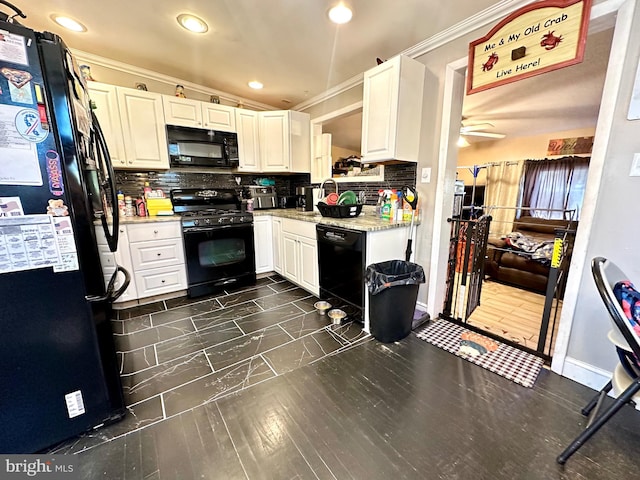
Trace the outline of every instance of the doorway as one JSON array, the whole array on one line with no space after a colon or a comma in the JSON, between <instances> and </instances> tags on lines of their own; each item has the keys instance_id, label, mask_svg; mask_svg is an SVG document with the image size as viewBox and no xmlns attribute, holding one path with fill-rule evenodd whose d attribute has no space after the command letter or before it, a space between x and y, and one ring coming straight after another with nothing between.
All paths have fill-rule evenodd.
<instances>
[{"instance_id":1,"label":"doorway","mask_svg":"<svg viewBox=\"0 0 640 480\"><path fill-rule=\"evenodd\" d=\"M445 75L438 169L438 188L436 192L430 267L430 283L427 300L429 305L442 305L446 288L447 255L450 235L446 220L452 210L453 200L450 196L452 189L446 185L453 185L458 154L455 144L458 138L465 84L466 58L447 64ZM614 106L618 96L623 62L630 42L633 2L618 2L606 1L592 10L591 30L601 31L615 25L616 29L607 71L607 80L602 98L602 104L595 136L594 150L591 160L588 187L580 224L590 225L594 217L600 182L607 149L610 144L611 126L614 122ZM579 281L586 267L586 245L588 241L589 227L579 228L576 235L576 247L573 259L573 267L568 278L558 335L551 367L556 373L562 373L568 347L571 328L578 295Z\"/></svg>"}]
</instances>

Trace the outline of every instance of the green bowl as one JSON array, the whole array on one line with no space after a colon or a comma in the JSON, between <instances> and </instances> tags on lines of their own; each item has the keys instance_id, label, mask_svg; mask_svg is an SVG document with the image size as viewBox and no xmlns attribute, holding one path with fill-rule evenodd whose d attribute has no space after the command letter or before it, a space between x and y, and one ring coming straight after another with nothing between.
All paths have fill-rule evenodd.
<instances>
[{"instance_id":1,"label":"green bowl","mask_svg":"<svg viewBox=\"0 0 640 480\"><path fill-rule=\"evenodd\" d=\"M349 190L344 192L339 196L337 204L340 205L353 205L357 204L357 196L354 192Z\"/></svg>"}]
</instances>

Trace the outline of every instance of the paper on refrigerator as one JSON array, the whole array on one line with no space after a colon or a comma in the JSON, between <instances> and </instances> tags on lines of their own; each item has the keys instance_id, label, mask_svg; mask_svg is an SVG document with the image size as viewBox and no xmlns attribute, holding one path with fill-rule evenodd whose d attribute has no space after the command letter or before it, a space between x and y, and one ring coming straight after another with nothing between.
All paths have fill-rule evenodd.
<instances>
[{"instance_id":1,"label":"paper on refrigerator","mask_svg":"<svg viewBox=\"0 0 640 480\"><path fill-rule=\"evenodd\" d=\"M56 234L54 219L51 215L27 215L11 217L0 217L0 274L21 271L52 267L63 263Z\"/></svg>"},{"instance_id":2,"label":"paper on refrigerator","mask_svg":"<svg viewBox=\"0 0 640 480\"><path fill-rule=\"evenodd\" d=\"M38 159L37 144L26 139L21 135L16 127L16 119L24 107L8 105L0 105L0 184L13 185L24 185L39 186L43 184L42 176Z\"/></svg>"}]
</instances>

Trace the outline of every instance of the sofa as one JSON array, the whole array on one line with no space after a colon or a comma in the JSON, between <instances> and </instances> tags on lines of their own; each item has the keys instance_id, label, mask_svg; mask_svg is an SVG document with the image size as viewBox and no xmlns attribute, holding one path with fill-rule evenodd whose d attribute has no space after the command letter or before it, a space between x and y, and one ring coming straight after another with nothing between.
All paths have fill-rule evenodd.
<instances>
[{"instance_id":1,"label":"sofa","mask_svg":"<svg viewBox=\"0 0 640 480\"><path fill-rule=\"evenodd\" d=\"M523 216L514 221L512 233L501 237L489 236L487 248L487 256L484 273L493 280L525 289L544 294L546 290L550 267L550 255L556 230L568 230L574 233L578 223L564 220L548 220L527 216ZM567 240L570 244L565 246L567 255L571 254L573 239L573 235L568 235ZM532 259L537 256L542 258ZM544 250L543 254L537 254ZM562 265L568 265L567 261Z\"/></svg>"}]
</instances>

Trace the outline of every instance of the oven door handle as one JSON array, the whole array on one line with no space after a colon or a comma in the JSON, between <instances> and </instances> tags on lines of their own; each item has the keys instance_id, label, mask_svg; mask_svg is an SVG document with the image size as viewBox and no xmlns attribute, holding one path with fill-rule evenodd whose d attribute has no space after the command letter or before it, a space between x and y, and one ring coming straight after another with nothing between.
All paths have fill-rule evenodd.
<instances>
[{"instance_id":1,"label":"oven door handle","mask_svg":"<svg viewBox=\"0 0 640 480\"><path fill-rule=\"evenodd\" d=\"M191 233L214 232L222 230L252 227L254 223L243 223L241 224L237 224L220 226L196 227L189 227L183 228L183 233L187 234Z\"/></svg>"}]
</instances>

